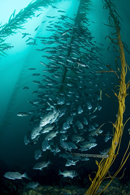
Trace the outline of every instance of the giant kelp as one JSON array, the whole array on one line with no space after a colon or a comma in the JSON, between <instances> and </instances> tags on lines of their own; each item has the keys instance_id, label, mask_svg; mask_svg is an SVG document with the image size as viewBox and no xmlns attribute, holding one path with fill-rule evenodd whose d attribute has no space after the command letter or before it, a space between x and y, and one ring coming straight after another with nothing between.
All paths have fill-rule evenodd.
<instances>
[{"instance_id":1,"label":"giant kelp","mask_svg":"<svg viewBox=\"0 0 130 195\"><path fill-rule=\"evenodd\" d=\"M35 16L35 12L40 10L44 7L55 4L56 3L60 1L58 0L34 0L30 2L28 6L23 9L22 8L18 14L15 14L16 9L11 15L8 21L8 23L4 24L5 25L0 24L0 55L4 55L7 54L3 51L10 46L9 45L8 43L5 43L6 38L11 35L16 34L19 29L24 29L24 25L27 21L28 19L33 17Z\"/></svg>"},{"instance_id":2,"label":"giant kelp","mask_svg":"<svg viewBox=\"0 0 130 195\"><path fill-rule=\"evenodd\" d=\"M0 54L1 56L5 56L6 54L6 50L10 48L10 43L6 43L6 39L10 36L15 34L19 31L17 30L24 30L24 25L27 21L27 20L32 18L36 16L35 15L36 11L42 11L42 8L45 8L49 6L53 6L53 4L55 4L60 1L58 0L34 0L30 2L28 6L20 10L21 11L17 14L15 14L16 9L13 13L12 13L7 23L3 25L2 24L1 22L0 27ZM18 92L19 91L23 75L25 74L25 70L27 66L27 65L25 62L24 65L23 65L20 73L16 83L15 82L15 86L10 98L6 111L1 127L2 128L6 126L8 126L9 122L7 124L7 119L10 118L11 118L12 113L14 110L14 106ZM1 133L3 133L2 131Z\"/></svg>"},{"instance_id":3,"label":"giant kelp","mask_svg":"<svg viewBox=\"0 0 130 195\"><path fill-rule=\"evenodd\" d=\"M119 51L119 56L121 64L121 69L119 83L119 91L118 95L114 91L114 93L118 100L119 107L116 121L113 124L114 131L114 135L112 141L111 147L108 153L108 158L103 158L100 162L96 161L97 167L98 165L98 170L94 179L92 180L90 177L91 183L92 181L91 185L85 194L86 195L92 195L96 194L96 193L99 188L101 183L107 176L109 170L115 160L117 155L118 155L120 146L125 124L123 124L123 115L125 111L125 99L127 95L127 90L129 86L129 81L126 85L125 77L126 77L128 65L126 63L124 49L123 43L121 39L121 33L120 35L121 28L120 21L119 23L120 17L116 10L116 7L111 0L103 0L104 6L104 8L109 10L109 18L110 26L115 29L115 31L114 35L116 35L116 46L118 47ZM104 191L109 185L112 181L117 175L120 171L124 165L130 154L130 153L127 154L130 143L129 143L123 158L118 169L115 173L111 178L111 180L107 186L101 191ZM113 40L115 39L111 38L111 42L115 44ZM101 194L103 192L101 192L97 194Z\"/></svg>"},{"instance_id":4,"label":"giant kelp","mask_svg":"<svg viewBox=\"0 0 130 195\"><path fill-rule=\"evenodd\" d=\"M112 37L108 37L114 45L119 46L121 63L121 74L119 82L120 83L118 95L114 92L119 102L119 108L117 120L113 126L115 132L112 143L112 146L108 154L104 155L94 154L88 154L70 153L72 149L77 149L85 152L88 148L83 150L82 141L79 145L77 140L73 139L78 135L84 139L90 139L90 144L93 144L92 137L98 135L97 124L93 125L93 114L98 108L96 100L102 100L93 93L99 94L102 84L98 83L99 80L102 73L108 71L101 71L103 68L103 64L100 58L100 48L95 45L93 39L92 35L88 28L89 22L87 14L90 10L90 0L80 0L76 17L72 18L66 15L62 15L58 18L54 19L50 26L47 27L47 30L52 30L53 33L48 37L43 35L36 38L41 40L42 49L35 49L38 51L42 52L43 61L39 62L43 65L43 74L41 70L42 79L40 81L34 80L37 85L37 99L33 101L27 101L36 107L36 112L32 113L32 116L30 120L30 124L39 129L39 124L42 124L41 120L45 118L48 120L45 124L53 124L55 130L54 132L56 136L51 140L47 139L48 134L43 131L47 128L43 125L41 130L35 136L36 139L31 139L35 129L29 130L26 135L26 146L30 141L30 144L37 144L37 143L41 137L44 141L48 141L49 147L47 151L43 148L44 156L44 160L50 160L50 155L52 159L57 153L67 160L73 160L76 164L76 160L73 156L79 157L78 160L81 164L82 157L89 156L87 157L103 158L99 164L96 160L99 169L94 180L90 179L93 183L87 193L92 195L96 192L100 185L100 184L107 174L109 168L113 163L118 152L124 127L123 124L123 115L125 108L125 98L127 94L126 91L130 83L125 84L125 77L127 70L124 54L123 47L120 36L120 29L119 16L114 5L111 1L104 1L105 7L110 10L110 26L116 29L113 36L115 36L117 31L117 37ZM16 25L12 26L12 30L9 30L8 25L3 32L8 36L11 32L13 35L14 29L22 28L23 26L21 18L20 27L19 26L16 19ZM83 122L83 117L88 116L91 127L86 130L87 122ZM128 156L124 157L119 168L119 169L112 178L114 178L123 166ZM115 73L119 79L119 74L108 65L109 71L107 72ZM59 117L54 118L53 123L49 117L55 112ZM28 14L33 16L33 9L30 4L30 12L25 8ZM9 21L10 21L14 24L15 13L13 13ZM91 101L96 109L92 109ZM22 20L26 23L26 17ZM81 127L78 127L77 122L78 121ZM100 70L96 75L97 69L101 69ZM36 74L32 74L33 78ZM51 113L47 111L51 109ZM69 143L72 146L69 148ZM99 105L99 112L101 108ZM61 10L59 11L63 12L65 11ZM88 102L91 105L87 105ZM85 123L83 127L82 123Z\"/></svg>"},{"instance_id":5,"label":"giant kelp","mask_svg":"<svg viewBox=\"0 0 130 195\"><path fill-rule=\"evenodd\" d=\"M73 43L78 35L79 32L77 31L82 31L83 34L85 30L89 30L85 28L84 22L87 23L86 18L86 16L90 10L89 6L90 6L91 1L89 0L86 1L82 0L79 3L79 4L76 16L74 20L74 27L71 33L72 34L69 42L68 52L66 58L66 59L70 57L72 52L72 47ZM68 71L67 67L62 67L64 68L63 73L62 82L61 80L62 86L61 84L60 92L64 91L63 90L65 79ZM74 77L75 71L75 67L72 66L70 71L69 74L73 74ZM75 61L78 65L78 59L77 59ZM66 63L67 64L68 64L67 60ZM80 48L79 49L80 51Z\"/></svg>"}]
</instances>

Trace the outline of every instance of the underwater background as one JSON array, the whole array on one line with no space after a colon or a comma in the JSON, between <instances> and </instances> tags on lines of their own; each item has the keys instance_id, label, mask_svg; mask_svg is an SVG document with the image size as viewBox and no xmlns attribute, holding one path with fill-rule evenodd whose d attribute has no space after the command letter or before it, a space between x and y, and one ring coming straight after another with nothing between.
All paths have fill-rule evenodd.
<instances>
[{"instance_id":1,"label":"underwater background","mask_svg":"<svg viewBox=\"0 0 130 195\"><path fill-rule=\"evenodd\" d=\"M97 170L97 166L94 160L101 160L96 157L83 157L78 154L96 154L107 155L108 149L110 148L113 135L113 128L112 124L116 119L118 108L118 101L113 91L118 91L120 68L119 56L115 43L111 44L110 40L113 29L109 25L109 11L103 8L104 1L98 0L44 0L26 1L18 2L14 0L1 2L0 11L0 16L1 20L0 27L0 119L0 177L2 182L10 179L3 176L7 172L18 172L22 174L26 172L28 179L25 178L18 181L22 186L23 179L26 186L30 182L37 182L41 185L77 185L87 188L91 184L87 175ZM130 55L129 51L130 39L130 16L129 12L130 0L113 0L112 2L115 4L120 18L122 39L126 47L125 53L128 66ZM129 120L125 126L119 154L110 171L114 173L118 168L129 141L130 124ZM130 117L130 91L128 88L126 100L126 109L124 115L124 122ZM129 170L130 159L128 159L124 167L127 180L123 179L125 184L129 180L130 168ZM130 74L128 69L126 80L128 83ZM118 175L121 176L124 170Z\"/></svg>"}]
</instances>

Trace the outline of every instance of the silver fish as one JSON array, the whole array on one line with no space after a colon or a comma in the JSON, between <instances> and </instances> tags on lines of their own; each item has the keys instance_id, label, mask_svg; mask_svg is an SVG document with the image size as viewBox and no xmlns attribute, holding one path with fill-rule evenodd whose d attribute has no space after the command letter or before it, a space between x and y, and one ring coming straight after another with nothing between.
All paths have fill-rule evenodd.
<instances>
[{"instance_id":1,"label":"silver fish","mask_svg":"<svg viewBox=\"0 0 130 195\"><path fill-rule=\"evenodd\" d=\"M40 132L42 128L39 126L37 127L36 127L32 130L31 134L31 138L32 140L36 138L40 135Z\"/></svg>"},{"instance_id":2,"label":"silver fish","mask_svg":"<svg viewBox=\"0 0 130 195\"><path fill-rule=\"evenodd\" d=\"M30 116L29 115L29 113L25 112L21 112L17 113L17 116L22 117Z\"/></svg>"},{"instance_id":3,"label":"silver fish","mask_svg":"<svg viewBox=\"0 0 130 195\"><path fill-rule=\"evenodd\" d=\"M59 170L59 175L63 175L63 177L68 177L72 179L78 175L76 172L77 171L72 170L68 171L69 170L66 170L62 172Z\"/></svg>"},{"instance_id":4,"label":"silver fish","mask_svg":"<svg viewBox=\"0 0 130 195\"><path fill-rule=\"evenodd\" d=\"M12 180L25 178L28 179L28 177L26 173L22 174L18 172L6 172L4 175L5 178L10 179Z\"/></svg>"},{"instance_id":5,"label":"silver fish","mask_svg":"<svg viewBox=\"0 0 130 195\"><path fill-rule=\"evenodd\" d=\"M40 150L36 150L34 154L34 158L37 160L41 157L42 157L41 153L43 152L39 149Z\"/></svg>"},{"instance_id":6,"label":"silver fish","mask_svg":"<svg viewBox=\"0 0 130 195\"><path fill-rule=\"evenodd\" d=\"M52 130L53 130L54 126L50 125L49 125L45 126L45 128L40 132L44 134L44 133L48 133L49 132Z\"/></svg>"},{"instance_id":7,"label":"silver fish","mask_svg":"<svg viewBox=\"0 0 130 195\"><path fill-rule=\"evenodd\" d=\"M35 170L41 170L46 167L48 167L48 166L50 163L50 161L46 162L44 161L42 162L36 163L33 168Z\"/></svg>"},{"instance_id":8,"label":"silver fish","mask_svg":"<svg viewBox=\"0 0 130 195\"><path fill-rule=\"evenodd\" d=\"M59 112L58 111L54 109L53 112L50 112L41 119L40 123L40 127L44 127L46 125L50 123L51 124L55 122L59 115Z\"/></svg>"},{"instance_id":9,"label":"silver fish","mask_svg":"<svg viewBox=\"0 0 130 195\"><path fill-rule=\"evenodd\" d=\"M32 188L32 189L36 188L39 184L38 182L29 182L27 185L28 188Z\"/></svg>"},{"instance_id":10,"label":"silver fish","mask_svg":"<svg viewBox=\"0 0 130 195\"><path fill-rule=\"evenodd\" d=\"M80 144L81 147L80 148L81 151L86 151L98 145L96 144L98 143L88 142L83 142L81 146Z\"/></svg>"},{"instance_id":11,"label":"silver fish","mask_svg":"<svg viewBox=\"0 0 130 195\"><path fill-rule=\"evenodd\" d=\"M58 131L52 131L46 135L45 138L46 142L48 139L48 141L54 138L54 136L55 138L58 133Z\"/></svg>"},{"instance_id":12,"label":"silver fish","mask_svg":"<svg viewBox=\"0 0 130 195\"><path fill-rule=\"evenodd\" d=\"M50 149L50 146L47 140L44 140L42 143L42 151L47 151L45 150Z\"/></svg>"}]
</instances>

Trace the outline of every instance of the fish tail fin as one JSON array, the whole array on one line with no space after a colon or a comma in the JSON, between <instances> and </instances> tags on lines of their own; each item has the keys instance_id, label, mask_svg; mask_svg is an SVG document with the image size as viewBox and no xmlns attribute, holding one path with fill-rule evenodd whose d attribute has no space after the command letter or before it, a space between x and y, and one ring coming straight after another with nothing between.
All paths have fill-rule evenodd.
<instances>
[{"instance_id":1,"label":"fish tail fin","mask_svg":"<svg viewBox=\"0 0 130 195\"><path fill-rule=\"evenodd\" d=\"M59 169L59 175L62 175L62 173Z\"/></svg>"},{"instance_id":2,"label":"fish tail fin","mask_svg":"<svg viewBox=\"0 0 130 195\"><path fill-rule=\"evenodd\" d=\"M26 172L21 176L27 179L29 179L29 177L28 177Z\"/></svg>"}]
</instances>

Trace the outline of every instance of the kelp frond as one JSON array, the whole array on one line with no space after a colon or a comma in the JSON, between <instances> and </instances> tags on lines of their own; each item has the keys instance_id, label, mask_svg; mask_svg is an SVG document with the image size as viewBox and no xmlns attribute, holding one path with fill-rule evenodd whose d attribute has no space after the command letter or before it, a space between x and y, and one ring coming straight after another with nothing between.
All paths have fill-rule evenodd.
<instances>
[{"instance_id":1,"label":"kelp frond","mask_svg":"<svg viewBox=\"0 0 130 195\"><path fill-rule=\"evenodd\" d=\"M50 5L55 5L53 4L61 1L59 0L33 0L35 1L31 1L27 7L23 9L17 14L15 15L16 10L12 13L8 21L8 23L4 24L5 25L0 24L0 48L8 47L10 45L3 42L5 42L5 38L18 32L17 31L17 30L22 29L24 29L24 23L26 23L28 19L33 17L35 16L35 12L41 10L42 7L46 7ZM4 53L2 49L0 49L0 54L1 56L3 52ZM4 44L6 45L3 45Z\"/></svg>"}]
</instances>

